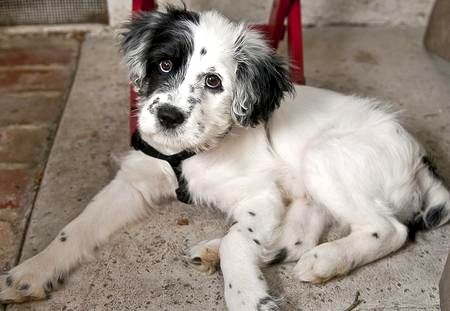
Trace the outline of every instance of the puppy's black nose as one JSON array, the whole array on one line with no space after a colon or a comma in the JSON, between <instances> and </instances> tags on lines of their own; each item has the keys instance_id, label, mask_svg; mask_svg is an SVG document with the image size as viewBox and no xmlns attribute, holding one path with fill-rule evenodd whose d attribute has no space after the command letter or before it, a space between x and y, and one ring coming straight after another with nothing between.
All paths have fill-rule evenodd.
<instances>
[{"instance_id":1,"label":"puppy's black nose","mask_svg":"<svg viewBox=\"0 0 450 311\"><path fill-rule=\"evenodd\" d=\"M158 108L157 113L157 117L160 123L163 127L171 129L174 128L184 122L185 118L182 112L175 107L170 105L163 105Z\"/></svg>"}]
</instances>

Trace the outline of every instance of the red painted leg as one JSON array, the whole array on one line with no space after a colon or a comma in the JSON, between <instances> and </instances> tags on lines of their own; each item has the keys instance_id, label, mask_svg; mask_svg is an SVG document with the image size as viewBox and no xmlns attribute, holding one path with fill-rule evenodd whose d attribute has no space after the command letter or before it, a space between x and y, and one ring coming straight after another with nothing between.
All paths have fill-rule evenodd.
<instances>
[{"instance_id":1,"label":"red painted leg","mask_svg":"<svg viewBox=\"0 0 450 311\"><path fill-rule=\"evenodd\" d=\"M301 5L300 0L291 0L291 6L288 17L288 42L289 58L292 65L290 75L291 79L294 83L301 84L305 84L304 70L303 55L303 45L301 15Z\"/></svg>"}]
</instances>

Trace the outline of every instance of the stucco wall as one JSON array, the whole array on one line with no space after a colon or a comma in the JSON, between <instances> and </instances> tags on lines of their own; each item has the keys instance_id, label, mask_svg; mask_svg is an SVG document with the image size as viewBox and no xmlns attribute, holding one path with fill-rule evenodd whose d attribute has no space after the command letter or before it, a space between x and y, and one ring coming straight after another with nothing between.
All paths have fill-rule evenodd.
<instances>
[{"instance_id":1,"label":"stucco wall","mask_svg":"<svg viewBox=\"0 0 450 311\"><path fill-rule=\"evenodd\" d=\"M302 0L303 16L303 24L311 26L320 25L350 24L361 25L395 25L422 26L426 24L429 15L434 1L432 0ZM228 16L238 19L244 19L254 22L262 22L267 19L271 8L272 0L184 0L189 8L195 10L216 9ZM111 20L111 24L116 25L126 18L131 7L131 0L108 0ZM180 5L181 0L160 0L156 1L161 5L168 3Z\"/></svg>"}]
</instances>

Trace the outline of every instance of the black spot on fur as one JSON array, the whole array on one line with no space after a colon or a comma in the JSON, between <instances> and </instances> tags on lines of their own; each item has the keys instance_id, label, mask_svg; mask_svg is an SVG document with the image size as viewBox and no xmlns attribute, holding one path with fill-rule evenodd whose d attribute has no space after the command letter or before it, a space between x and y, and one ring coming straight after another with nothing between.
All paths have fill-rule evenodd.
<instances>
[{"instance_id":1,"label":"black spot on fur","mask_svg":"<svg viewBox=\"0 0 450 311\"><path fill-rule=\"evenodd\" d=\"M448 211L445 203L435 206L430 208L427 212L425 216L419 212L406 224L408 228L408 237L410 241L415 241L417 233L421 231L428 230L438 225L447 215Z\"/></svg>"},{"instance_id":2,"label":"black spot on fur","mask_svg":"<svg viewBox=\"0 0 450 311\"><path fill-rule=\"evenodd\" d=\"M279 309L279 307L277 303L274 299L274 298L270 296L266 296L266 297L260 299L257 304L257 311L278 311Z\"/></svg>"},{"instance_id":3,"label":"black spot on fur","mask_svg":"<svg viewBox=\"0 0 450 311\"><path fill-rule=\"evenodd\" d=\"M201 56L206 55L207 51L203 46L200 51L200 55L203 55Z\"/></svg>"},{"instance_id":4,"label":"black spot on fur","mask_svg":"<svg viewBox=\"0 0 450 311\"><path fill-rule=\"evenodd\" d=\"M262 281L264 281L264 277L260 274L259 276L258 274L258 279Z\"/></svg>"},{"instance_id":5,"label":"black spot on fur","mask_svg":"<svg viewBox=\"0 0 450 311\"><path fill-rule=\"evenodd\" d=\"M280 249L273 259L267 264L272 265L274 265L280 263L281 263L287 258L288 252L287 248L283 248L281 249Z\"/></svg>"},{"instance_id":6,"label":"black spot on fur","mask_svg":"<svg viewBox=\"0 0 450 311\"><path fill-rule=\"evenodd\" d=\"M371 233L373 234L371 235L377 239L379 239L379 236L377 232L373 232L375 233Z\"/></svg>"},{"instance_id":7,"label":"black spot on fur","mask_svg":"<svg viewBox=\"0 0 450 311\"><path fill-rule=\"evenodd\" d=\"M257 215L253 212L249 211L248 214L252 216L253 216Z\"/></svg>"},{"instance_id":8,"label":"black spot on fur","mask_svg":"<svg viewBox=\"0 0 450 311\"><path fill-rule=\"evenodd\" d=\"M299 240L295 242L295 245L298 246L302 244L302 241Z\"/></svg>"},{"instance_id":9,"label":"black spot on fur","mask_svg":"<svg viewBox=\"0 0 450 311\"><path fill-rule=\"evenodd\" d=\"M313 254L314 258L316 258L317 260L318 256L315 252L315 254Z\"/></svg>"},{"instance_id":10,"label":"black spot on fur","mask_svg":"<svg viewBox=\"0 0 450 311\"><path fill-rule=\"evenodd\" d=\"M44 289L47 291L52 291L54 288L53 283L50 279L49 282L48 280Z\"/></svg>"},{"instance_id":11,"label":"black spot on fur","mask_svg":"<svg viewBox=\"0 0 450 311\"><path fill-rule=\"evenodd\" d=\"M250 232L253 232L253 229L252 228L248 228L249 233Z\"/></svg>"},{"instance_id":12,"label":"black spot on fur","mask_svg":"<svg viewBox=\"0 0 450 311\"><path fill-rule=\"evenodd\" d=\"M229 284L229 288L231 289L232 288L232 284L230 282Z\"/></svg>"},{"instance_id":13,"label":"black spot on fur","mask_svg":"<svg viewBox=\"0 0 450 311\"><path fill-rule=\"evenodd\" d=\"M257 239L253 239L253 240L257 245L261 245L259 241Z\"/></svg>"},{"instance_id":14,"label":"black spot on fur","mask_svg":"<svg viewBox=\"0 0 450 311\"><path fill-rule=\"evenodd\" d=\"M29 289L30 287L30 285L26 283L22 285L19 287L20 292L21 291L25 291Z\"/></svg>"},{"instance_id":15,"label":"black spot on fur","mask_svg":"<svg viewBox=\"0 0 450 311\"><path fill-rule=\"evenodd\" d=\"M67 237L65 236L61 236L60 239L61 242L65 242L67 239Z\"/></svg>"},{"instance_id":16,"label":"black spot on fur","mask_svg":"<svg viewBox=\"0 0 450 311\"><path fill-rule=\"evenodd\" d=\"M58 276L57 283L61 285L64 284L65 280L65 275L63 274L61 274Z\"/></svg>"},{"instance_id":17,"label":"black spot on fur","mask_svg":"<svg viewBox=\"0 0 450 311\"><path fill-rule=\"evenodd\" d=\"M187 101L189 102L187 103L194 104L198 104L202 101L201 100L200 98L190 97L192 96L188 97Z\"/></svg>"},{"instance_id":18,"label":"black spot on fur","mask_svg":"<svg viewBox=\"0 0 450 311\"><path fill-rule=\"evenodd\" d=\"M10 287L12 285L13 281L11 276L8 276L5 281L7 286Z\"/></svg>"},{"instance_id":19,"label":"black spot on fur","mask_svg":"<svg viewBox=\"0 0 450 311\"><path fill-rule=\"evenodd\" d=\"M234 221L231 223L231 227L232 226L238 223L238 221Z\"/></svg>"}]
</instances>

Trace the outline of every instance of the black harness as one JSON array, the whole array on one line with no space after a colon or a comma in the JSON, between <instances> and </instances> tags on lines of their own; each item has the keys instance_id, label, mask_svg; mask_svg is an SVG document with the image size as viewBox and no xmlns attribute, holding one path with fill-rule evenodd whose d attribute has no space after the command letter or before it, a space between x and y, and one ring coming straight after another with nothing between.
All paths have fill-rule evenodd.
<instances>
[{"instance_id":1,"label":"black harness","mask_svg":"<svg viewBox=\"0 0 450 311\"><path fill-rule=\"evenodd\" d=\"M187 189L187 182L182 175L181 165L183 161L195 155L196 153L184 150L178 153L170 156L163 154L145 142L142 138L138 130L136 130L132 136L131 143L135 150L139 150L149 156L162 160L167 161L170 165L174 172L178 182L178 187L176 190L176 195L178 200L184 203L190 204L192 202Z\"/></svg>"}]
</instances>

